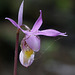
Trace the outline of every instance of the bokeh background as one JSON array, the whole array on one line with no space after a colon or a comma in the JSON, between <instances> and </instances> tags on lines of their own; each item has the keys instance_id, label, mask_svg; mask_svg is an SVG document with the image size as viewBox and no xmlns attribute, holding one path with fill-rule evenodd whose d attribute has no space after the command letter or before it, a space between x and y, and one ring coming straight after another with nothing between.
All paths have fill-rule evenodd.
<instances>
[{"instance_id":1,"label":"bokeh background","mask_svg":"<svg viewBox=\"0 0 75 75\"><path fill-rule=\"evenodd\" d=\"M75 0L25 0L24 5L24 12L23 16L24 20L23 23L27 25L31 28L39 16L39 10L41 9L43 13L43 23L40 29L41 30L45 29L49 29L49 28L58 30L62 32L67 32L68 36L66 37L53 37L40 36L41 40L41 48L39 52L37 53L36 53L34 62L30 67L26 68L21 65L18 58L18 68L17 70L18 74L16 75L75 75ZM19 7L22 1L23 0L0 0L0 75L13 75L14 55L15 46L16 34L16 27L15 27L7 20L5 20L5 17L9 17L13 19L17 22L17 18ZM24 35L21 31L20 33L19 44L19 50L18 55L20 51L20 43Z\"/></svg>"}]
</instances>

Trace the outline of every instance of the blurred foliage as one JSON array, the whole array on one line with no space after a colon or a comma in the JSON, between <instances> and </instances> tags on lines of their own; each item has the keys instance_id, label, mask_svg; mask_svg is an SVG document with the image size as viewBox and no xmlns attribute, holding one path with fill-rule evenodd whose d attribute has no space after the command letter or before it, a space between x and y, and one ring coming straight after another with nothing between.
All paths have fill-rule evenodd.
<instances>
[{"instance_id":1,"label":"blurred foliage","mask_svg":"<svg viewBox=\"0 0 75 75\"><path fill-rule=\"evenodd\" d=\"M75 72L72 70L75 70L75 0L25 0L24 5L24 13L23 15L24 21L23 23L27 25L31 28L37 19L39 15L39 10L41 9L43 13L43 23L40 29L40 30L47 29L54 29L58 30L62 32L67 32L68 36L68 37L50 37L40 36L41 42L41 48L39 52L37 53L36 54L34 63L28 68L23 67L18 60L18 75L52 75L75 75ZM15 44L16 36L16 29L9 21L5 20L5 17L9 17L13 19L17 22L17 18L19 7L22 1L23 0L0 0L0 51L0 75L12 75L13 73L14 55ZM19 46L19 50L18 54L20 51L20 43L22 39L25 35L21 32L20 31Z\"/></svg>"},{"instance_id":2,"label":"blurred foliage","mask_svg":"<svg viewBox=\"0 0 75 75\"><path fill-rule=\"evenodd\" d=\"M56 0L57 8L59 8L59 10L66 12L72 9L73 8L72 5L73 5L72 0Z\"/></svg>"}]
</instances>

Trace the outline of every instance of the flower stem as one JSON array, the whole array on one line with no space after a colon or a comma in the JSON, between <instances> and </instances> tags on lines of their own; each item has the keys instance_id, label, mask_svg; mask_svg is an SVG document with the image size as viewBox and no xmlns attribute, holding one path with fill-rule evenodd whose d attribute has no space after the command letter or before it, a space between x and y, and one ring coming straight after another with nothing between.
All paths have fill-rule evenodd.
<instances>
[{"instance_id":1,"label":"flower stem","mask_svg":"<svg viewBox=\"0 0 75 75\"><path fill-rule=\"evenodd\" d=\"M17 30L16 39L15 50L14 63L14 75L17 75L17 65L18 53L18 49L19 37L19 29Z\"/></svg>"}]
</instances>

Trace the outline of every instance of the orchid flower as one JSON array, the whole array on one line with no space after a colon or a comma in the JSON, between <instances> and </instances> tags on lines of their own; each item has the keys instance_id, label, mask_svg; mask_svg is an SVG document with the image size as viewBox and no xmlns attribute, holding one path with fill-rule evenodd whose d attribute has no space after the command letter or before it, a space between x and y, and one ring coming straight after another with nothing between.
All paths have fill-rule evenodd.
<instances>
[{"instance_id":1,"label":"orchid flower","mask_svg":"<svg viewBox=\"0 0 75 75\"><path fill-rule=\"evenodd\" d=\"M23 7L24 1L23 1L20 7L18 17L18 24L13 20L7 17L5 19L9 20L13 25L22 31L25 35L25 36L21 42L21 51L19 57L21 64L26 67L30 66L33 62L34 60L35 52L38 52L40 49L40 40L39 35L49 36L53 37L58 36L67 36L66 33L62 33L58 31L53 29L39 30L39 29L41 26L43 22L42 17L42 10L40 10L40 16L39 17L33 26L31 30L30 29L27 25L23 25L27 28L27 30L23 30L20 26L24 24L22 24L23 19L22 21L23 11Z\"/></svg>"}]
</instances>

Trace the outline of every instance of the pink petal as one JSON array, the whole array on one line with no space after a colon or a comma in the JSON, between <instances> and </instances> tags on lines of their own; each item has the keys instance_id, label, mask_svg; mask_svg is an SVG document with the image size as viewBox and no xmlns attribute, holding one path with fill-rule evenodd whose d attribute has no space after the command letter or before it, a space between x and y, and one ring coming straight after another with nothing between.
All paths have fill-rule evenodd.
<instances>
[{"instance_id":1,"label":"pink petal","mask_svg":"<svg viewBox=\"0 0 75 75\"><path fill-rule=\"evenodd\" d=\"M40 15L36 22L35 23L31 31L37 31L39 29L43 22L42 19L42 10L40 10Z\"/></svg>"},{"instance_id":2,"label":"pink petal","mask_svg":"<svg viewBox=\"0 0 75 75\"><path fill-rule=\"evenodd\" d=\"M34 35L39 35L52 36L60 36L58 35L63 36L67 36L66 33L62 33L56 30L52 29L47 29L45 30L39 31Z\"/></svg>"},{"instance_id":3,"label":"pink petal","mask_svg":"<svg viewBox=\"0 0 75 75\"><path fill-rule=\"evenodd\" d=\"M18 25L21 26L22 25L23 17L23 8L24 0L23 0L20 6L18 16Z\"/></svg>"},{"instance_id":4,"label":"pink petal","mask_svg":"<svg viewBox=\"0 0 75 75\"><path fill-rule=\"evenodd\" d=\"M22 29L13 19L9 18L6 17L5 19L9 20L13 25L19 29L24 33L27 34L27 31Z\"/></svg>"},{"instance_id":5,"label":"pink petal","mask_svg":"<svg viewBox=\"0 0 75 75\"><path fill-rule=\"evenodd\" d=\"M26 36L26 42L29 46L30 48L36 52L38 52L40 48L40 40L38 36L30 35L32 36Z\"/></svg>"},{"instance_id":6,"label":"pink petal","mask_svg":"<svg viewBox=\"0 0 75 75\"><path fill-rule=\"evenodd\" d=\"M18 28L18 24L12 19L7 17L5 19L9 20L14 26Z\"/></svg>"},{"instance_id":7,"label":"pink petal","mask_svg":"<svg viewBox=\"0 0 75 75\"><path fill-rule=\"evenodd\" d=\"M19 58L20 62L24 67L28 67L29 66L33 63L34 59L34 52L28 59L26 56L23 50L20 52Z\"/></svg>"}]
</instances>

